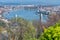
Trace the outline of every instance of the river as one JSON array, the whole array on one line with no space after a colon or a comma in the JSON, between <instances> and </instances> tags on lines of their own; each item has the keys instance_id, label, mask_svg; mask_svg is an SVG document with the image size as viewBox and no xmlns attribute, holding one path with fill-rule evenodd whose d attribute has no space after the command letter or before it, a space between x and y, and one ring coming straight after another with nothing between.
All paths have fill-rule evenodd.
<instances>
[{"instance_id":1,"label":"river","mask_svg":"<svg viewBox=\"0 0 60 40\"><path fill-rule=\"evenodd\" d=\"M16 17L16 15L19 17L21 17L27 20L31 20L29 21L34 20L39 20L39 15L35 15L37 14L37 9L30 9L32 10L28 9L17 9L19 10L14 10L7 12L6 12L3 14L5 18L10 19L14 17ZM42 21L44 21L45 22L47 18L47 16L46 15L42 15Z\"/></svg>"}]
</instances>

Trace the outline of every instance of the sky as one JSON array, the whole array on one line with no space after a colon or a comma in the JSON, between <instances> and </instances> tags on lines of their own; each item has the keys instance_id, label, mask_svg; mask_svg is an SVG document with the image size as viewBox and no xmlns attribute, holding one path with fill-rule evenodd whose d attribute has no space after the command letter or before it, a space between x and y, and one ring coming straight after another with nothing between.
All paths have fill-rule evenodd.
<instances>
[{"instance_id":1,"label":"sky","mask_svg":"<svg viewBox=\"0 0 60 40\"><path fill-rule=\"evenodd\" d=\"M52 5L53 3L53 5L57 4L55 5L60 4L60 0L0 0L0 2L12 3L16 3L27 4L45 4Z\"/></svg>"}]
</instances>

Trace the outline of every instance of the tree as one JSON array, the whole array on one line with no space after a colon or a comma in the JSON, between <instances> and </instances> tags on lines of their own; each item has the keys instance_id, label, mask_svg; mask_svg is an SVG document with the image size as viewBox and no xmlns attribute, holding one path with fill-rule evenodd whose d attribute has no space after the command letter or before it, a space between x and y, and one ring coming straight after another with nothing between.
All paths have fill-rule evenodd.
<instances>
[{"instance_id":1,"label":"tree","mask_svg":"<svg viewBox=\"0 0 60 40\"><path fill-rule=\"evenodd\" d=\"M24 34L23 38L24 36L23 40L38 40L35 38L36 32L35 28L32 24L32 22L29 22L26 28L26 32L25 30Z\"/></svg>"},{"instance_id":2,"label":"tree","mask_svg":"<svg viewBox=\"0 0 60 40\"><path fill-rule=\"evenodd\" d=\"M46 24L48 25L46 26L50 26L55 24L59 19L60 18L58 14L55 13L51 13L53 14L48 15L48 19Z\"/></svg>"},{"instance_id":3,"label":"tree","mask_svg":"<svg viewBox=\"0 0 60 40\"><path fill-rule=\"evenodd\" d=\"M58 23L54 24L56 25L51 26L47 29L45 29L43 33L41 35L39 39L40 40L60 40L60 22Z\"/></svg>"},{"instance_id":4,"label":"tree","mask_svg":"<svg viewBox=\"0 0 60 40\"><path fill-rule=\"evenodd\" d=\"M35 30L36 32L34 25L33 27L32 21L29 21L25 19L19 17L15 18L12 18L11 21L12 23L10 25L11 29L13 27L12 31L13 29L16 30L12 32L15 34L15 40L27 40L34 39L35 40L35 32L36 34ZM12 33L11 32L11 34L12 34ZM16 37L17 37L17 38L16 39Z\"/></svg>"},{"instance_id":5,"label":"tree","mask_svg":"<svg viewBox=\"0 0 60 40\"><path fill-rule=\"evenodd\" d=\"M0 22L0 26L5 27L6 27L6 26L5 22L1 21Z\"/></svg>"}]
</instances>

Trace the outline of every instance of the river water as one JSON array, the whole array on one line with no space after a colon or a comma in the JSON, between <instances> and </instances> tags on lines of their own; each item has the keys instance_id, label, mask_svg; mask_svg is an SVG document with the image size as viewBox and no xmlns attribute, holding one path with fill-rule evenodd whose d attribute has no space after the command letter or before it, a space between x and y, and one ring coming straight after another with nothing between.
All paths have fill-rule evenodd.
<instances>
[{"instance_id":1,"label":"river water","mask_svg":"<svg viewBox=\"0 0 60 40\"><path fill-rule=\"evenodd\" d=\"M4 17L8 19L10 19L14 17L16 17L16 15L19 17L21 17L27 20L31 20L29 21L34 20L39 20L39 15L35 15L37 14L37 9L33 9L35 10L31 9L32 10L27 9L19 9L17 10L13 10L8 12L10 13L6 12L4 13ZM42 19L41 19L44 23L47 19L47 16L45 15L41 15Z\"/></svg>"}]
</instances>

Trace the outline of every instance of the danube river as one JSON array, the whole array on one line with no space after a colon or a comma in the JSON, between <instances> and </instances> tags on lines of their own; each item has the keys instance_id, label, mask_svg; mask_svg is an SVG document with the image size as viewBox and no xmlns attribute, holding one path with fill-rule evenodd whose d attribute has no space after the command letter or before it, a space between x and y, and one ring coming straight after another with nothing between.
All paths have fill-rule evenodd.
<instances>
[{"instance_id":1,"label":"danube river","mask_svg":"<svg viewBox=\"0 0 60 40\"><path fill-rule=\"evenodd\" d=\"M16 17L16 15L19 17L21 17L28 20L39 20L39 15L37 15L37 9L30 9L32 10L28 9L17 9L19 10L14 10L7 12L5 12L3 16L8 19L10 19L14 17ZM46 21L47 17L46 14L44 17L42 14L42 21Z\"/></svg>"}]
</instances>

